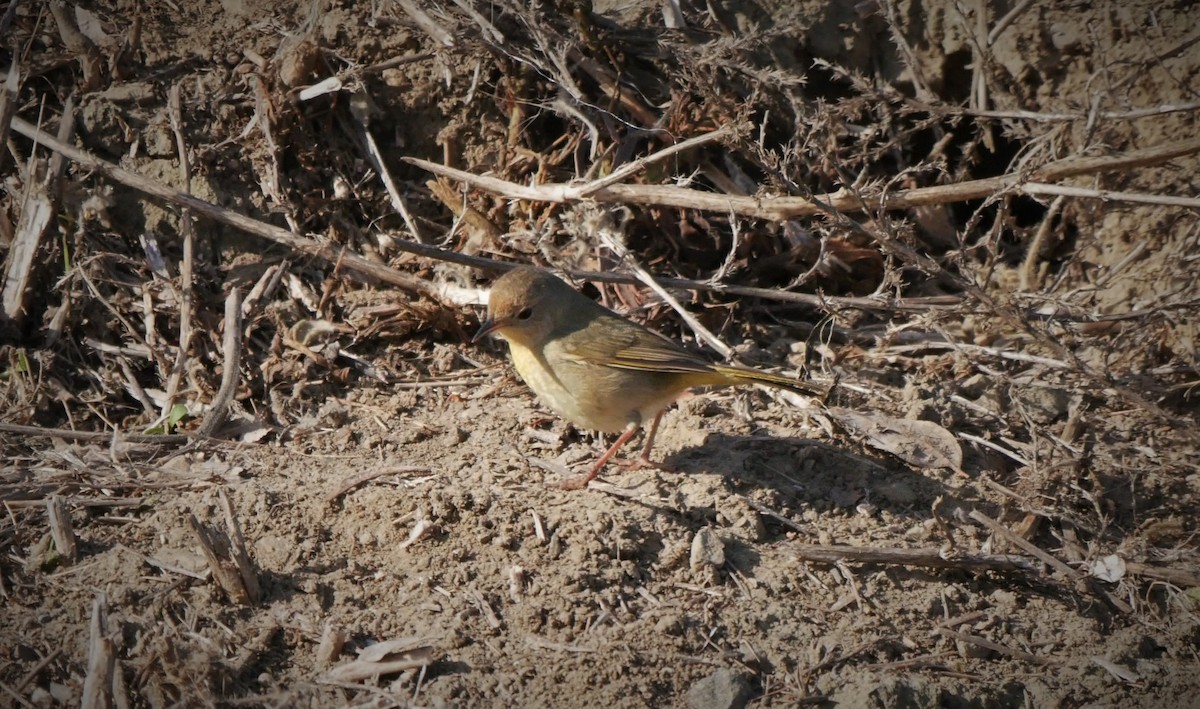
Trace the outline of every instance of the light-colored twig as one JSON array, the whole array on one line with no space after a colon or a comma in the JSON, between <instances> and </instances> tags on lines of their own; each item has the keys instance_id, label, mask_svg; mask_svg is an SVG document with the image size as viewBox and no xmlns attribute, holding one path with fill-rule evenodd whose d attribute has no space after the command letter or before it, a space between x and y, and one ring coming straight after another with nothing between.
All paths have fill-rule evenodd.
<instances>
[{"instance_id":1,"label":"light-colored twig","mask_svg":"<svg viewBox=\"0 0 1200 709\"><path fill-rule=\"evenodd\" d=\"M1020 465L1025 466L1030 466L1030 462L1026 459L1015 452L983 437L964 432L960 432L956 435L964 440L994 450L1011 459Z\"/></svg>"},{"instance_id":2,"label":"light-colored twig","mask_svg":"<svg viewBox=\"0 0 1200 709\"><path fill-rule=\"evenodd\" d=\"M102 173L117 182L173 205L192 209L195 213L217 222L275 242L299 252L386 283L417 292L443 303L456 303L450 284L440 285L382 265L357 254L347 252L330 242L314 240L199 199L103 160L73 146L59 141L19 118L13 118L13 129L68 157L84 167ZM912 312L921 312L940 307L953 307L962 301L955 296L930 296L895 300L879 297L846 297L824 296L765 288L722 284L696 280L657 278L658 282L667 287L713 292L800 304L823 310L829 307ZM507 271L517 264L455 252L434 246L397 238L395 248L424 257L492 271ZM638 279L624 274L568 271L572 277L608 283L638 283ZM544 194L530 187L530 199L544 198ZM481 177L502 187L513 183ZM476 178L469 173L460 173L470 178Z\"/></svg>"},{"instance_id":3,"label":"light-colored twig","mask_svg":"<svg viewBox=\"0 0 1200 709\"><path fill-rule=\"evenodd\" d=\"M12 124L14 131L38 142L74 161L85 168L101 173L117 182L174 205L192 209L195 213L215 221L270 240L295 250L378 280L425 295L435 300L444 301L442 289L433 283L374 262L331 242L323 242L307 238L287 230L214 205L96 157L66 142L58 140L22 119L14 117Z\"/></svg>"},{"instance_id":4,"label":"light-colored twig","mask_svg":"<svg viewBox=\"0 0 1200 709\"><path fill-rule=\"evenodd\" d=\"M1119 202L1200 209L1200 198L1128 192L1030 182L1020 186L1020 191L1029 195L1049 195Z\"/></svg>"},{"instance_id":5,"label":"light-colored twig","mask_svg":"<svg viewBox=\"0 0 1200 709\"><path fill-rule=\"evenodd\" d=\"M218 501L222 511L232 548L233 559L240 577L248 595L249 603L255 603L260 598L261 592L257 572L248 552L242 532L231 503L224 488L219 488L218 493Z\"/></svg>"},{"instance_id":6,"label":"light-colored twig","mask_svg":"<svg viewBox=\"0 0 1200 709\"><path fill-rule=\"evenodd\" d=\"M94 599L90 624L89 656L80 705L84 709L102 709L111 706L115 656L113 642L107 631L108 608L106 595L102 591Z\"/></svg>"},{"instance_id":7,"label":"light-colored twig","mask_svg":"<svg viewBox=\"0 0 1200 709\"><path fill-rule=\"evenodd\" d=\"M175 360L167 378L166 389L159 417L147 430L161 426L169 419L187 363L193 333L192 316L194 295L193 282L195 227L190 208L183 207L180 211L180 229L183 240L182 258L179 274L179 341ZM181 192L191 194L190 161L183 129L182 106L180 82L172 84L168 97L168 112L170 123L175 139L180 168Z\"/></svg>"},{"instance_id":8,"label":"light-colored twig","mask_svg":"<svg viewBox=\"0 0 1200 709\"><path fill-rule=\"evenodd\" d=\"M385 466L358 474L350 476L338 484L336 488L327 493L325 497L326 502L332 502L357 487L367 482L386 475L417 473L429 473L431 468L424 466L392 465L394 466Z\"/></svg>"},{"instance_id":9,"label":"light-colored twig","mask_svg":"<svg viewBox=\"0 0 1200 709\"><path fill-rule=\"evenodd\" d=\"M474 21L489 39L489 40L498 44L503 44L506 40L505 35L492 23L476 10L465 0L453 0L454 3Z\"/></svg>"},{"instance_id":10,"label":"light-colored twig","mask_svg":"<svg viewBox=\"0 0 1200 709\"><path fill-rule=\"evenodd\" d=\"M102 79L103 60L99 49L81 30L75 19L74 3L68 3L61 0L52 0L49 5L63 43L75 56L80 65L83 76L82 90L86 93L98 88Z\"/></svg>"},{"instance_id":11,"label":"light-colored twig","mask_svg":"<svg viewBox=\"0 0 1200 709\"><path fill-rule=\"evenodd\" d=\"M451 34L443 28L427 13L411 0L395 0L396 4L408 15L418 27L429 35L434 40L446 47L452 47L456 44Z\"/></svg>"},{"instance_id":12,"label":"light-colored twig","mask_svg":"<svg viewBox=\"0 0 1200 709\"><path fill-rule=\"evenodd\" d=\"M937 104L917 104L913 106L938 115L951 116L960 116L1001 120L1019 120L1043 123L1064 123L1090 120L1093 116L1100 120L1133 120L1179 112L1186 112L1200 110L1200 101L1173 104L1166 104L1123 111L1101 111L1095 114L1069 113L1058 113L1012 110L962 108Z\"/></svg>"},{"instance_id":13,"label":"light-colored twig","mask_svg":"<svg viewBox=\"0 0 1200 709\"><path fill-rule=\"evenodd\" d=\"M626 267L633 271L641 282L653 291L679 315L697 335L717 351L723 358L728 359L734 351L722 341L679 303L630 253L628 249L614 233L614 226L611 219L606 219L607 223L596 230L601 242L611 250Z\"/></svg>"},{"instance_id":14,"label":"light-colored twig","mask_svg":"<svg viewBox=\"0 0 1200 709\"><path fill-rule=\"evenodd\" d=\"M15 691L20 692L30 683L51 663L63 652L63 648L60 646L55 648L44 656L39 662L34 665L14 687Z\"/></svg>"},{"instance_id":15,"label":"light-colored twig","mask_svg":"<svg viewBox=\"0 0 1200 709\"><path fill-rule=\"evenodd\" d=\"M1147 563L1126 561L1126 569L1128 573L1172 584L1181 588L1200 588L1200 574L1193 569L1176 568L1156 565Z\"/></svg>"},{"instance_id":16,"label":"light-colored twig","mask_svg":"<svg viewBox=\"0 0 1200 709\"><path fill-rule=\"evenodd\" d=\"M170 573L197 579L203 581L208 580L211 576L211 570L196 571L165 562L143 554L121 543L117 543L116 548L138 557L146 564Z\"/></svg>"},{"instance_id":17,"label":"light-colored twig","mask_svg":"<svg viewBox=\"0 0 1200 709\"><path fill-rule=\"evenodd\" d=\"M239 379L242 336L242 320L240 290L234 287L226 298L225 309L223 348L223 370L221 384L208 412L196 431L196 435L202 437L213 437L228 419L230 406L236 393Z\"/></svg>"},{"instance_id":18,"label":"light-colored twig","mask_svg":"<svg viewBox=\"0 0 1200 709\"><path fill-rule=\"evenodd\" d=\"M393 208L401 215L413 238L420 242L424 241L417 223L395 183L372 134L369 127L370 122L367 107L371 103L366 96L366 92L360 85L350 100L350 113L358 123L358 134L363 143L368 159L383 183Z\"/></svg>"},{"instance_id":19,"label":"light-colored twig","mask_svg":"<svg viewBox=\"0 0 1200 709\"><path fill-rule=\"evenodd\" d=\"M1059 196L1051 204L1044 215L1037 231L1027 250L1026 257L1020 270L1020 286L1022 291L1030 291L1039 286L1038 270L1037 264L1042 263L1042 254L1054 228L1056 219L1064 204L1065 200L1064 196Z\"/></svg>"},{"instance_id":20,"label":"light-colored twig","mask_svg":"<svg viewBox=\"0 0 1200 709\"><path fill-rule=\"evenodd\" d=\"M54 215L58 212L62 193L62 179L67 162L58 154L53 155L44 176L39 181L36 168L37 163L32 152L26 168L26 181L20 217L6 260L8 267L4 275L0 320L25 321L25 306L30 296L29 287L34 276L35 257L43 240L55 230ZM72 93L64 104L58 133L55 142L69 143L74 135L76 99ZM24 121L14 116L11 122L14 128ZM50 135L42 133L40 143L45 145Z\"/></svg>"},{"instance_id":21,"label":"light-colored twig","mask_svg":"<svg viewBox=\"0 0 1200 709\"><path fill-rule=\"evenodd\" d=\"M994 45L997 40L1010 25L1033 4L1035 0L1022 0L1002 17L992 28L988 34L987 39L988 46Z\"/></svg>"},{"instance_id":22,"label":"light-colored twig","mask_svg":"<svg viewBox=\"0 0 1200 709\"><path fill-rule=\"evenodd\" d=\"M1081 175L1122 170L1161 163L1185 155L1200 152L1200 138L1173 142L1112 156L1096 157L1073 157L1049 163L1026 174L1016 173L958 183L868 195L845 190L807 198L794 196L776 197L725 195L669 185L638 185L616 184L592 191L589 184L577 185L554 183L530 186L472 173L413 157L403 158L409 163L438 175L465 182L475 187L511 198L556 203L580 201L586 191L588 198L600 203L648 204L737 214L741 216L780 221L834 211L843 213L898 209L959 202L989 197L1007 190L1019 189L1027 181L1044 183Z\"/></svg>"},{"instance_id":23,"label":"light-colored twig","mask_svg":"<svg viewBox=\"0 0 1200 709\"><path fill-rule=\"evenodd\" d=\"M579 193L579 198L585 198L604 188L622 181L631 176L640 172L650 165L660 162L671 156L711 143L732 135L737 131L731 126L726 126L719 129L688 139L626 164L615 170L611 174L588 183Z\"/></svg>"},{"instance_id":24,"label":"light-colored twig","mask_svg":"<svg viewBox=\"0 0 1200 709\"><path fill-rule=\"evenodd\" d=\"M991 532L1039 559L1052 568L1066 579L1076 579L1082 575L1057 558L1016 534L1003 525L978 510L972 510L969 514L970 518L980 523Z\"/></svg>"}]
</instances>

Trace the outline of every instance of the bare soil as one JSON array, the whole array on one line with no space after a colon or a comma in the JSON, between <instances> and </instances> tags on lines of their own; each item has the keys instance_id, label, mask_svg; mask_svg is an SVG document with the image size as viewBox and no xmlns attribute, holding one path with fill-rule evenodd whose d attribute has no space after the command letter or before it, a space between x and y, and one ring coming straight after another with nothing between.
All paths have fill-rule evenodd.
<instances>
[{"instance_id":1,"label":"bare soil","mask_svg":"<svg viewBox=\"0 0 1200 709\"><path fill-rule=\"evenodd\" d=\"M190 156L190 191L200 198L468 294L435 300L201 218L195 222L193 329L171 432L194 433L220 383L224 293L266 284L248 307L234 419L216 438L156 446L111 435L95 441L0 430L0 704L151 706L739 706L1200 707L1200 437L1197 432L1200 210L1164 198L1200 196L1200 161L1195 154L1056 182L1095 194L1056 196L1002 188L986 199L772 222L662 205L552 205L466 188L400 161L409 155L530 185L599 177L623 163L723 125L748 125L736 138L646 169L633 181L766 196L959 184L1080 156L1115 156L1200 134L1200 6L1183 0L1118 3L685 3L686 29L665 30L658 3L582 3L532 11L519 3L420 3L448 41L395 4L96 1L73 13L99 56L95 86L45 3L19 4L2 61L22 67L16 114L55 133L68 94L77 93L76 146L162 183L183 188L177 138ZM501 346L469 343L482 310L466 303L493 275L404 250L411 235L367 156L366 125L425 242L448 252L570 269L628 271L594 236L603 211L652 274L829 296L817 305L685 289L672 292L749 362L837 384L827 402L798 402L753 389L701 393L667 413L655 447L661 469L610 469L589 489L567 493L545 483L588 466L605 442L556 420L511 373ZM179 348L184 221L176 209L72 164L52 231L40 244L25 310L0 333L0 421L48 429L139 433L154 425ZM938 426L962 446L961 470L921 464L842 425L841 409ZM219 495L227 495L254 566L262 597L240 604L213 579L189 520L224 529ZM589 294L669 335L695 341L670 309L642 287L579 282ZM32 164L50 155L13 133L3 163L4 253L9 260ZM926 550L946 565L808 559L810 545ZM363 651L404 638L411 666L350 677L343 668ZM79 546L73 559L52 536L46 502L61 497ZM965 559L1006 553L1023 562L1017 570L974 570ZM307 100L297 90L338 74L344 89ZM159 275L139 237L154 236L166 265ZM167 110L172 86L182 94L178 137Z\"/></svg>"}]
</instances>

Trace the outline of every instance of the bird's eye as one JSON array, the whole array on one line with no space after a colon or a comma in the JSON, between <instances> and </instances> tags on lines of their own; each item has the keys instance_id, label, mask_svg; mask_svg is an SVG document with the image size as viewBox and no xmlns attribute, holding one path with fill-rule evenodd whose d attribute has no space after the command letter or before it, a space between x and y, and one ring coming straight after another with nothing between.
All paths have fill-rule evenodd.
<instances>
[{"instance_id":1,"label":"bird's eye","mask_svg":"<svg viewBox=\"0 0 1200 709\"><path fill-rule=\"evenodd\" d=\"M527 307L518 312L516 316L518 320L528 320L532 315L532 309Z\"/></svg>"}]
</instances>

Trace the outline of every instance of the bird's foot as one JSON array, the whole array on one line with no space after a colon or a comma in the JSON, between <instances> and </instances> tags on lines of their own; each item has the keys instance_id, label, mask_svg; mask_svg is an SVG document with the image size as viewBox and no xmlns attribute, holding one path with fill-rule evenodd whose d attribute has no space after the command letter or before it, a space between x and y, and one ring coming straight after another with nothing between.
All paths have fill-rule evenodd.
<instances>
[{"instance_id":1,"label":"bird's foot","mask_svg":"<svg viewBox=\"0 0 1200 709\"><path fill-rule=\"evenodd\" d=\"M619 460L613 461L612 464L625 470L636 470L648 468L663 470L665 465L652 461L647 455L643 455L636 458Z\"/></svg>"},{"instance_id":2,"label":"bird's foot","mask_svg":"<svg viewBox=\"0 0 1200 709\"><path fill-rule=\"evenodd\" d=\"M589 482L593 479L593 475L584 473L545 483L549 487L564 490L578 490L586 488Z\"/></svg>"}]
</instances>

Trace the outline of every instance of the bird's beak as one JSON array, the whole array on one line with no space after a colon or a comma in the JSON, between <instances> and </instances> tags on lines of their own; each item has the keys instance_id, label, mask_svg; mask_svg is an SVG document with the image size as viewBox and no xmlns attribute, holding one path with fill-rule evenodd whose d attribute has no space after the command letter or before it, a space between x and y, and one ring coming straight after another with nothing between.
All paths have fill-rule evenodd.
<instances>
[{"instance_id":1,"label":"bird's beak","mask_svg":"<svg viewBox=\"0 0 1200 709\"><path fill-rule=\"evenodd\" d=\"M497 319L489 319L484 321L479 329L472 338L472 343L476 343L483 338L511 324L508 318L501 318Z\"/></svg>"}]
</instances>

